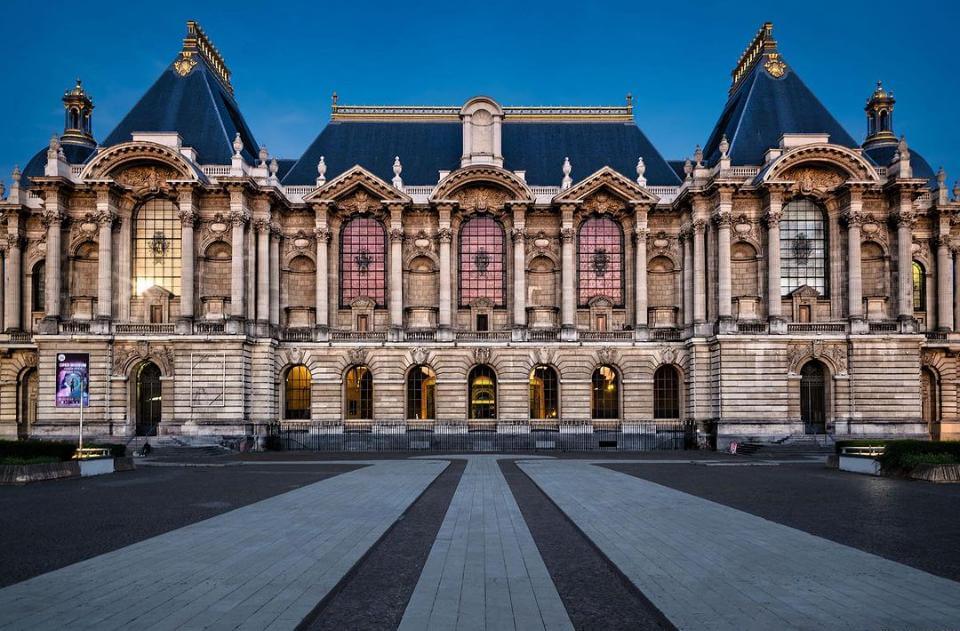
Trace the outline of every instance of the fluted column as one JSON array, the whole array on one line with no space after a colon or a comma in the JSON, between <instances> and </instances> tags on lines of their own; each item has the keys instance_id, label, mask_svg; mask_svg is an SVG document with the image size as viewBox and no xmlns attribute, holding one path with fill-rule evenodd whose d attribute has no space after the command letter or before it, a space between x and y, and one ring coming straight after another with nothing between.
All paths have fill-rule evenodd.
<instances>
[{"instance_id":1,"label":"fluted column","mask_svg":"<svg viewBox=\"0 0 960 631\"><path fill-rule=\"evenodd\" d=\"M329 325L328 280L328 246L331 236L324 217L323 221L317 225L315 230L316 244L316 315L316 326L322 330L326 330Z\"/></svg>"},{"instance_id":2,"label":"fluted column","mask_svg":"<svg viewBox=\"0 0 960 631\"><path fill-rule=\"evenodd\" d=\"M863 316L862 287L861 242L862 238L861 229L863 218L859 212L851 212L847 214L848 258L848 313L851 320L862 320Z\"/></svg>"},{"instance_id":3,"label":"fluted column","mask_svg":"<svg viewBox=\"0 0 960 631\"><path fill-rule=\"evenodd\" d=\"M912 227L915 221L913 214L908 209L905 213L901 205L901 212L894 217L897 223L898 281L898 317L902 320L908 320L913 318L914 307L913 302L912 244Z\"/></svg>"},{"instance_id":4,"label":"fluted column","mask_svg":"<svg viewBox=\"0 0 960 631\"><path fill-rule=\"evenodd\" d=\"M683 313L683 323L685 327L690 327L693 323L693 263L692 240L692 230L689 224L682 226L680 234L680 239L683 248L682 291Z\"/></svg>"},{"instance_id":5,"label":"fluted column","mask_svg":"<svg viewBox=\"0 0 960 631\"><path fill-rule=\"evenodd\" d=\"M270 284L269 249L270 229L269 220L261 219L253 223L256 234L256 270L257 274L256 287L256 320L260 323L265 323L269 321L269 300Z\"/></svg>"},{"instance_id":6,"label":"fluted column","mask_svg":"<svg viewBox=\"0 0 960 631\"><path fill-rule=\"evenodd\" d=\"M195 314L195 236L194 231L198 215L196 211L194 196L191 189L181 190L178 196L178 216L181 222L181 280L180 319L191 320Z\"/></svg>"},{"instance_id":7,"label":"fluted column","mask_svg":"<svg viewBox=\"0 0 960 631\"><path fill-rule=\"evenodd\" d=\"M231 215L232 229L231 291L231 314L234 318L241 319L245 318L245 298L246 280L244 272L245 240L245 229L247 218L244 214L236 213Z\"/></svg>"},{"instance_id":8,"label":"fluted column","mask_svg":"<svg viewBox=\"0 0 960 631\"><path fill-rule=\"evenodd\" d=\"M650 232L647 228L647 208L637 208L634 217L634 235L637 239L636 248L634 252L634 285L635 289L634 298L634 324L637 331L647 328L647 236Z\"/></svg>"},{"instance_id":9,"label":"fluted column","mask_svg":"<svg viewBox=\"0 0 960 631\"><path fill-rule=\"evenodd\" d=\"M767 307L768 319L772 321L779 321L782 316L781 263L780 230L779 224L782 216L782 202L779 195L771 194L768 199L765 220L767 228Z\"/></svg>"},{"instance_id":10,"label":"fluted column","mask_svg":"<svg viewBox=\"0 0 960 631\"><path fill-rule=\"evenodd\" d=\"M63 213L59 207L52 208L48 207L43 216L47 229L45 269L45 286L44 305L45 317L52 320L60 319L60 299L62 282L61 267L61 242ZM12 284L8 276L7 286L9 292L19 284ZM6 320L6 327L10 328L9 320Z\"/></svg>"},{"instance_id":11,"label":"fluted column","mask_svg":"<svg viewBox=\"0 0 960 631\"><path fill-rule=\"evenodd\" d=\"M404 237L402 222L402 205L392 205L390 209L391 221L390 246L390 322L395 336L399 335L399 331L403 329L403 272L402 249Z\"/></svg>"},{"instance_id":12,"label":"fluted column","mask_svg":"<svg viewBox=\"0 0 960 631\"><path fill-rule=\"evenodd\" d=\"M525 208L521 206L514 206L513 211L514 228L511 234L513 247L514 316L514 329L524 329L527 323L526 312L526 257Z\"/></svg>"},{"instance_id":13,"label":"fluted column","mask_svg":"<svg viewBox=\"0 0 960 631\"><path fill-rule=\"evenodd\" d=\"M439 213L439 223L437 235L439 250L439 301L438 328L443 332L448 332L452 330L451 297L451 248L452 234L450 224L451 207L442 206L437 209Z\"/></svg>"},{"instance_id":14,"label":"fluted column","mask_svg":"<svg viewBox=\"0 0 960 631\"><path fill-rule=\"evenodd\" d=\"M713 217L717 227L718 294L718 316L723 327L723 322L732 320L731 254L730 231L732 216L732 191L722 190L720 194L719 204Z\"/></svg>"},{"instance_id":15,"label":"fluted column","mask_svg":"<svg viewBox=\"0 0 960 631\"><path fill-rule=\"evenodd\" d=\"M269 241L270 240L269 254L270 270L269 274L270 278L269 305L269 322L271 326L278 326L280 321L280 252L279 247L280 245L281 233L278 225L271 224Z\"/></svg>"},{"instance_id":16,"label":"fluted column","mask_svg":"<svg viewBox=\"0 0 960 631\"><path fill-rule=\"evenodd\" d=\"M573 225L573 206L563 206L561 210L561 273L562 289L561 314L562 334L565 339L576 339L576 289L575 278L576 274L574 242L575 238L575 231Z\"/></svg>"},{"instance_id":17,"label":"fluted column","mask_svg":"<svg viewBox=\"0 0 960 631\"><path fill-rule=\"evenodd\" d=\"M4 306L4 323L7 331L21 330L21 266L22 258L21 247L22 239L18 230L17 222L13 221L14 226L6 236L7 240L5 276L5 286L6 292Z\"/></svg>"},{"instance_id":18,"label":"fluted column","mask_svg":"<svg viewBox=\"0 0 960 631\"><path fill-rule=\"evenodd\" d=\"M951 331L954 325L953 312L953 277L954 265L948 237L942 236L938 239L937 252L937 289L938 311L938 329L944 331Z\"/></svg>"},{"instance_id":19,"label":"fluted column","mask_svg":"<svg viewBox=\"0 0 960 631\"><path fill-rule=\"evenodd\" d=\"M112 317L112 262L113 256L112 249L112 229L115 216L113 212L98 213L97 220L99 225L98 244L98 291L97 318L108 320Z\"/></svg>"},{"instance_id":20,"label":"fluted column","mask_svg":"<svg viewBox=\"0 0 960 631\"><path fill-rule=\"evenodd\" d=\"M706 316L706 307L705 266L706 262L705 253L705 220L697 219L692 224L694 246L693 250L694 260L694 325L705 322Z\"/></svg>"}]
</instances>

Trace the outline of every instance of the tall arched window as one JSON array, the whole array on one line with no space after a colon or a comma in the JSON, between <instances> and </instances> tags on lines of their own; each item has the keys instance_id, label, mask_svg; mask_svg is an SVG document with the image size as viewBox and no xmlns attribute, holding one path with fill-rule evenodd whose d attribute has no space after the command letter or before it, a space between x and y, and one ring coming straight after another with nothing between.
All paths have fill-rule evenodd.
<instances>
[{"instance_id":1,"label":"tall arched window","mask_svg":"<svg viewBox=\"0 0 960 631\"><path fill-rule=\"evenodd\" d=\"M31 285L32 307L33 311L45 311L45 261L41 260L34 265L31 275Z\"/></svg>"},{"instance_id":2,"label":"tall arched window","mask_svg":"<svg viewBox=\"0 0 960 631\"><path fill-rule=\"evenodd\" d=\"M912 265L913 289L913 310L916 312L926 312L926 275L923 266L915 260Z\"/></svg>"},{"instance_id":3,"label":"tall arched window","mask_svg":"<svg viewBox=\"0 0 960 631\"><path fill-rule=\"evenodd\" d=\"M579 305L586 306L593 297L605 296L611 299L614 305L623 305L623 266L624 262L623 249L623 235L620 225L608 217L596 217L585 220L580 228L578 244L578 253Z\"/></svg>"},{"instance_id":4,"label":"tall arched window","mask_svg":"<svg viewBox=\"0 0 960 631\"><path fill-rule=\"evenodd\" d=\"M384 306L386 293L385 255L386 247L386 232L382 223L371 217L358 216L348 221L341 230L340 257L340 298L341 306L346 307L357 298L364 297L372 299L377 306Z\"/></svg>"},{"instance_id":5,"label":"tall arched window","mask_svg":"<svg viewBox=\"0 0 960 631\"><path fill-rule=\"evenodd\" d=\"M612 366L602 365L595 370L592 377L592 419L618 419L620 410L620 384L618 372Z\"/></svg>"},{"instance_id":6,"label":"tall arched window","mask_svg":"<svg viewBox=\"0 0 960 631\"><path fill-rule=\"evenodd\" d=\"M133 270L135 295L140 295L153 286L161 287L175 295L181 295L181 223L177 215L177 209L174 203L168 199L153 198L141 205L135 214L134 229L134 247Z\"/></svg>"},{"instance_id":7,"label":"tall arched window","mask_svg":"<svg viewBox=\"0 0 960 631\"><path fill-rule=\"evenodd\" d=\"M818 291L822 297L828 294L826 250L826 224L823 210L810 199L802 198L791 201L784 206L780 225L781 293L785 296L805 284Z\"/></svg>"},{"instance_id":8,"label":"tall arched window","mask_svg":"<svg viewBox=\"0 0 960 631\"><path fill-rule=\"evenodd\" d=\"M675 367L670 365L662 365L654 372L654 419L678 419L680 415L680 384L679 373Z\"/></svg>"},{"instance_id":9,"label":"tall arched window","mask_svg":"<svg viewBox=\"0 0 960 631\"><path fill-rule=\"evenodd\" d=\"M534 367L530 374L529 381L529 414L531 419L556 419L559 415L559 393L557 373L551 366L539 365Z\"/></svg>"},{"instance_id":10,"label":"tall arched window","mask_svg":"<svg viewBox=\"0 0 960 631\"><path fill-rule=\"evenodd\" d=\"M503 306L505 302L505 288L506 282L504 256L505 252L503 227L494 219L487 216L479 216L468 220L461 226L459 248L459 303L466 307L477 299L484 298L492 302L494 306Z\"/></svg>"},{"instance_id":11,"label":"tall arched window","mask_svg":"<svg viewBox=\"0 0 960 631\"><path fill-rule=\"evenodd\" d=\"M344 413L346 420L364 420L373 418L373 388L371 372L367 366L361 365L350 368L345 375L344 391L345 407Z\"/></svg>"},{"instance_id":12,"label":"tall arched window","mask_svg":"<svg viewBox=\"0 0 960 631\"><path fill-rule=\"evenodd\" d=\"M484 365L478 365L472 369L468 377L469 391L469 418L474 419L497 419L496 384L496 374L490 366Z\"/></svg>"},{"instance_id":13,"label":"tall arched window","mask_svg":"<svg viewBox=\"0 0 960 631\"><path fill-rule=\"evenodd\" d=\"M306 420L311 418L311 375L309 369L302 364L293 366L287 371L285 382L284 418L292 420Z\"/></svg>"},{"instance_id":14,"label":"tall arched window","mask_svg":"<svg viewBox=\"0 0 960 631\"><path fill-rule=\"evenodd\" d=\"M417 365L410 370L407 380L407 419L435 419L435 404L436 376L434 371L427 365Z\"/></svg>"}]
</instances>

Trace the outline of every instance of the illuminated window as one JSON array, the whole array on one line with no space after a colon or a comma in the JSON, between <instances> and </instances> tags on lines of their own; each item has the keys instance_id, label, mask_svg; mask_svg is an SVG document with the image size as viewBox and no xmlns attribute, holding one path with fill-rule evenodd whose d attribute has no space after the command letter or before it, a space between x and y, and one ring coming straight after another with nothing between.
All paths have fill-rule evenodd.
<instances>
[{"instance_id":1,"label":"illuminated window","mask_svg":"<svg viewBox=\"0 0 960 631\"><path fill-rule=\"evenodd\" d=\"M550 366L540 365L533 368L529 378L529 393L530 419L557 419L559 412L559 398L558 381L556 371Z\"/></svg>"},{"instance_id":2,"label":"illuminated window","mask_svg":"<svg viewBox=\"0 0 960 631\"><path fill-rule=\"evenodd\" d=\"M284 418L292 420L305 420L310 419L311 389L311 375L307 367L303 365L297 365L290 368L287 373L285 383L285 397Z\"/></svg>"},{"instance_id":3,"label":"illuminated window","mask_svg":"<svg viewBox=\"0 0 960 631\"><path fill-rule=\"evenodd\" d=\"M606 365L602 365L595 370L592 377L592 419L619 419L619 375L613 367Z\"/></svg>"},{"instance_id":4,"label":"illuminated window","mask_svg":"<svg viewBox=\"0 0 960 631\"><path fill-rule=\"evenodd\" d=\"M430 367L425 365L419 365L412 368L408 376L407 387L407 419L435 419L435 403L436 375Z\"/></svg>"},{"instance_id":5,"label":"illuminated window","mask_svg":"<svg viewBox=\"0 0 960 631\"><path fill-rule=\"evenodd\" d=\"M827 279L825 219L822 209L809 199L797 199L784 206L782 219L780 223L781 293L785 296L805 284L818 291L822 297L827 295Z\"/></svg>"},{"instance_id":6,"label":"illuminated window","mask_svg":"<svg viewBox=\"0 0 960 631\"><path fill-rule=\"evenodd\" d=\"M345 393L345 419L350 420L369 419L373 418L372 412L373 392L372 376L368 367L364 366L356 366L347 371L344 385Z\"/></svg>"},{"instance_id":7,"label":"illuminated window","mask_svg":"<svg viewBox=\"0 0 960 631\"><path fill-rule=\"evenodd\" d=\"M654 419L677 419L680 415L680 401L679 374L675 366L663 365L658 368L654 374Z\"/></svg>"},{"instance_id":8,"label":"illuminated window","mask_svg":"<svg viewBox=\"0 0 960 631\"><path fill-rule=\"evenodd\" d=\"M492 368L486 365L479 365L471 370L468 381L469 385L469 415L471 419L496 419L497 415L496 394L496 376Z\"/></svg>"},{"instance_id":9,"label":"illuminated window","mask_svg":"<svg viewBox=\"0 0 960 631\"><path fill-rule=\"evenodd\" d=\"M340 295L341 305L345 307L357 298L364 297L372 299L376 306L384 306L386 291L385 266L386 233L384 227L378 220L368 217L355 217L344 226L341 233L340 268Z\"/></svg>"},{"instance_id":10,"label":"illuminated window","mask_svg":"<svg viewBox=\"0 0 960 631\"><path fill-rule=\"evenodd\" d=\"M913 262L912 266L913 286L913 310L916 312L926 312L926 276L923 266L917 262Z\"/></svg>"},{"instance_id":11,"label":"illuminated window","mask_svg":"<svg viewBox=\"0 0 960 631\"><path fill-rule=\"evenodd\" d=\"M165 199L153 198L144 203L135 213L134 232L134 286L135 295L139 295L154 286L163 288L175 295L180 295L181 285L181 223L177 215L177 209L173 202Z\"/></svg>"},{"instance_id":12,"label":"illuminated window","mask_svg":"<svg viewBox=\"0 0 960 631\"><path fill-rule=\"evenodd\" d=\"M593 297L604 296L610 298L615 305L623 305L623 236L620 226L611 219L604 217L596 217L587 220L581 225L578 244L579 305L586 306Z\"/></svg>"},{"instance_id":13,"label":"illuminated window","mask_svg":"<svg viewBox=\"0 0 960 631\"><path fill-rule=\"evenodd\" d=\"M492 218L480 216L469 220L462 225L460 232L459 255L459 290L460 304L466 306L480 298L486 298L496 306L503 306L505 292L504 233L500 224Z\"/></svg>"}]
</instances>

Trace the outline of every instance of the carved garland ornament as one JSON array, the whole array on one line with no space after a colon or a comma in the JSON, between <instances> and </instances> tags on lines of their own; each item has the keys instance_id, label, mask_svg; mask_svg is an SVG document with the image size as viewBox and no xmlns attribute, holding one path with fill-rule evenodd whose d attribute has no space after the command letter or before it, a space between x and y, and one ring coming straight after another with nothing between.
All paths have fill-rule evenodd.
<instances>
[{"instance_id":1,"label":"carved garland ornament","mask_svg":"<svg viewBox=\"0 0 960 631\"><path fill-rule=\"evenodd\" d=\"M606 346L597 349L596 353L597 363L600 365L616 365L619 361L619 352L614 348Z\"/></svg>"},{"instance_id":2,"label":"carved garland ornament","mask_svg":"<svg viewBox=\"0 0 960 631\"><path fill-rule=\"evenodd\" d=\"M164 376L170 376L174 374L174 353L171 346L146 342L139 342L132 345L119 345L115 348L113 358L113 374L120 376L127 375L134 364L143 361L152 361L159 366Z\"/></svg>"},{"instance_id":3,"label":"carved garland ornament","mask_svg":"<svg viewBox=\"0 0 960 631\"><path fill-rule=\"evenodd\" d=\"M473 351L474 360L476 364L490 364L492 357L492 349L488 347L476 347Z\"/></svg>"},{"instance_id":4,"label":"carved garland ornament","mask_svg":"<svg viewBox=\"0 0 960 631\"><path fill-rule=\"evenodd\" d=\"M462 189L455 192L450 198L457 201L462 210L473 212L489 212L502 211L503 207L509 198L507 194L500 189L489 187L483 187L475 186Z\"/></svg>"},{"instance_id":5,"label":"carved garland ornament","mask_svg":"<svg viewBox=\"0 0 960 631\"><path fill-rule=\"evenodd\" d=\"M797 375L802 365L811 359L821 359L831 364L836 375L847 375L847 350L844 344L828 344L821 340L812 340L808 342L793 343L789 347L787 353L789 375Z\"/></svg>"}]
</instances>

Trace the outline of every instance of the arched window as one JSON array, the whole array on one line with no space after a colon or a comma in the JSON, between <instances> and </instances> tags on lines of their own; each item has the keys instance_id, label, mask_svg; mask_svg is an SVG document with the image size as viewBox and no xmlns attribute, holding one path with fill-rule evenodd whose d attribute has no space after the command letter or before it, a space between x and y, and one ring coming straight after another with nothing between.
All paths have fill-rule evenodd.
<instances>
[{"instance_id":1,"label":"arched window","mask_svg":"<svg viewBox=\"0 0 960 631\"><path fill-rule=\"evenodd\" d=\"M459 248L459 301L462 306L468 306L477 299L484 298L492 302L494 306L503 306L505 302L505 288L506 282L504 256L504 234L502 226L491 217L479 216L468 220L461 226Z\"/></svg>"},{"instance_id":2,"label":"arched window","mask_svg":"<svg viewBox=\"0 0 960 631\"><path fill-rule=\"evenodd\" d=\"M612 366L602 365L595 370L592 377L592 419L618 419L620 408L620 384L618 372Z\"/></svg>"},{"instance_id":3,"label":"arched window","mask_svg":"<svg viewBox=\"0 0 960 631\"><path fill-rule=\"evenodd\" d=\"M662 365L654 372L654 419L678 419L680 415L680 383L679 374L676 368L670 365Z\"/></svg>"},{"instance_id":4,"label":"arched window","mask_svg":"<svg viewBox=\"0 0 960 631\"><path fill-rule=\"evenodd\" d=\"M435 404L436 376L434 371L427 365L417 365L410 370L407 380L407 418L420 420L427 419L435 419Z\"/></svg>"},{"instance_id":5,"label":"arched window","mask_svg":"<svg viewBox=\"0 0 960 631\"><path fill-rule=\"evenodd\" d=\"M373 419L373 391L372 376L368 367L362 365L352 367L347 371L344 385L345 393L345 419L350 420Z\"/></svg>"},{"instance_id":6,"label":"arched window","mask_svg":"<svg viewBox=\"0 0 960 631\"><path fill-rule=\"evenodd\" d=\"M559 393L557 373L551 366L539 365L534 367L530 374L529 381L529 414L531 419L556 419L559 415Z\"/></svg>"},{"instance_id":7,"label":"arched window","mask_svg":"<svg viewBox=\"0 0 960 631\"><path fill-rule=\"evenodd\" d=\"M173 202L167 199L153 198L141 205L135 213L134 230L133 285L136 296L155 286L161 287L175 295L181 295L181 223L177 215L177 209Z\"/></svg>"},{"instance_id":8,"label":"arched window","mask_svg":"<svg viewBox=\"0 0 960 631\"><path fill-rule=\"evenodd\" d=\"M478 365L471 370L468 380L469 388L469 418L474 419L497 419L496 387L496 375L492 368L486 365Z\"/></svg>"},{"instance_id":9,"label":"arched window","mask_svg":"<svg viewBox=\"0 0 960 631\"><path fill-rule=\"evenodd\" d=\"M827 296L826 231L824 213L822 209L809 199L803 198L789 202L784 208L780 224L781 292L784 297L805 284L818 291L821 296Z\"/></svg>"},{"instance_id":10,"label":"arched window","mask_svg":"<svg viewBox=\"0 0 960 631\"><path fill-rule=\"evenodd\" d=\"M914 261L912 265L913 289L913 310L916 312L926 312L926 276L924 268L920 263Z\"/></svg>"},{"instance_id":11,"label":"arched window","mask_svg":"<svg viewBox=\"0 0 960 631\"><path fill-rule=\"evenodd\" d=\"M371 217L358 216L348 221L341 231L340 256L340 298L341 306L346 307L357 298L364 297L372 299L376 306L384 306L386 291L385 256L386 246L386 232L382 223Z\"/></svg>"},{"instance_id":12,"label":"arched window","mask_svg":"<svg viewBox=\"0 0 960 631\"><path fill-rule=\"evenodd\" d=\"M826 368L819 360L809 360L802 368L800 372L801 418L804 423L806 433L810 434L819 433L824 433L827 413L827 406L826 385L828 373Z\"/></svg>"},{"instance_id":13,"label":"arched window","mask_svg":"<svg viewBox=\"0 0 960 631\"><path fill-rule=\"evenodd\" d=\"M611 299L614 305L623 305L623 285L623 234L620 225L608 217L596 217L585 220L579 230L578 253L579 305L586 306L593 297L605 296Z\"/></svg>"},{"instance_id":14,"label":"arched window","mask_svg":"<svg viewBox=\"0 0 960 631\"><path fill-rule=\"evenodd\" d=\"M311 374L308 368L302 364L293 366L287 371L285 382L284 413L284 418L292 420L306 420L311 418Z\"/></svg>"},{"instance_id":15,"label":"arched window","mask_svg":"<svg viewBox=\"0 0 960 631\"><path fill-rule=\"evenodd\" d=\"M31 285L32 307L33 311L45 311L45 261L41 260L34 265L31 275Z\"/></svg>"}]
</instances>

